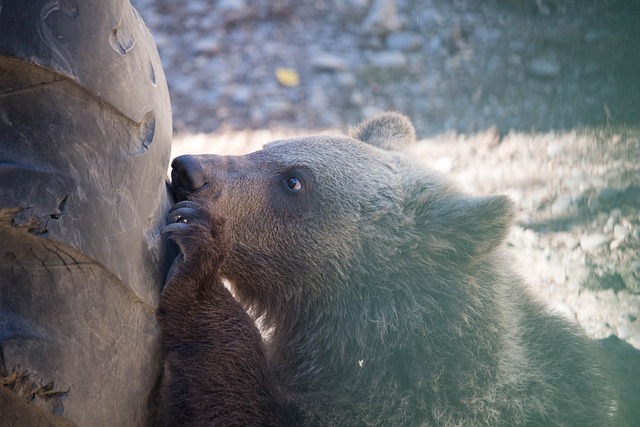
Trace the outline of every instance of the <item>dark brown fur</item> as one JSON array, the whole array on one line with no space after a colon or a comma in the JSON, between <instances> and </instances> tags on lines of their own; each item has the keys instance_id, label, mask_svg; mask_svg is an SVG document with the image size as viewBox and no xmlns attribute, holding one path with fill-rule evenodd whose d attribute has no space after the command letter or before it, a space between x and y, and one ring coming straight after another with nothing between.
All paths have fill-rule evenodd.
<instances>
[{"instance_id":1,"label":"dark brown fur","mask_svg":"<svg viewBox=\"0 0 640 427\"><path fill-rule=\"evenodd\" d=\"M238 157L201 156L180 158L174 163L173 188L181 201L171 210L166 230L184 253L163 292L160 311L167 357L162 395L162 414L165 425L301 425L561 425L592 426L617 425L617 402L595 350L574 326L555 316L529 296L518 277L502 263L499 249L514 216L511 202L503 196L476 198L465 195L450 183L399 153L375 147L394 148L414 139L412 125L399 114L386 114L358 126L351 137L314 137L274 142L258 152ZM234 297L222 286L222 278L230 280ZM264 343L253 321L260 322L266 339Z\"/></svg>"},{"instance_id":2,"label":"dark brown fur","mask_svg":"<svg viewBox=\"0 0 640 427\"><path fill-rule=\"evenodd\" d=\"M225 425L280 424L280 411L274 398L275 392L260 336L248 314L240 307L223 284L219 272L228 243L221 232L223 221L212 216L192 217L189 224L175 223L166 229L182 250L180 265L170 279L163 293L158 314L162 325L166 356L162 388L163 400L159 415L166 426L202 425ZM238 372L237 361L242 361L243 369Z\"/></svg>"}]
</instances>

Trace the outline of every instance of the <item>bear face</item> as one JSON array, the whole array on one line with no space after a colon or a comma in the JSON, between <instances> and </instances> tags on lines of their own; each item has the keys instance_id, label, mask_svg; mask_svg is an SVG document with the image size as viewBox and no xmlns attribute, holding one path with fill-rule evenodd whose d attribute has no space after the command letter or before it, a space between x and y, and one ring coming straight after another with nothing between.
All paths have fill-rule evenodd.
<instances>
[{"instance_id":1,"label":"bear face","mask_svg":"<svg viewBox=\"0 0 640 427\"><path fill-rule=\"evenodd\" d=\"M512 204L504 197L472 198L462 194L444 179L394 151L415 141L413 127L403 115L387 113L361 125L351 132L351 137L310 137L270 142L262 150L243 156L184 156L174 159L172 177L173 187L178 200L204 201L218 215L226 219L231 245L222 273L234 286L236 296L259 315L290 312L286 306L311 306L327 300L327 295L338 295L348 291L362 292L361 286L379 281L385 282L420 263L439 265L453 264L456 270L483 256L500 243L512 219Z\"/></svg>"},{"instance_id":2,"label":"bear face","mask_svg":"<svg viewBox=\"0 0 640 427\"><path fill-rule=\"evenodd\" d=\"M268 145L263 150L242 157L222 157L207 155L188 160L198 162L198 168L204 169L204 184L188 196L191 200L213 199L212 208L228 221L227 225L233 243L225 272L233 280L243 279L237 275L241 267L233 265L250 261L270 265L269 274L273 274L273 265L280 267L279 281L301 283L294 277L299 275L310 281L319 273L317 264L325 264L322 275L332 271L336 274L348 264L364 231L360 229L361 215L377 206L379 210L390 209L397 204L394 194L379 193L374 182L366 179L366 164L379 163L382 174L373 179L392 182L393 176L364 144L340 139L279 141ZM345 156L346 146L360 145L358 155ZM183 159L179 158L174 162L174 168L179 169ZM322 145L322 150L315 155L314 146ZM176 192L180 194L185 187L178 187ZM249 283L256 283L256 277L251 277Z\"/></svg>"}]
</instances>

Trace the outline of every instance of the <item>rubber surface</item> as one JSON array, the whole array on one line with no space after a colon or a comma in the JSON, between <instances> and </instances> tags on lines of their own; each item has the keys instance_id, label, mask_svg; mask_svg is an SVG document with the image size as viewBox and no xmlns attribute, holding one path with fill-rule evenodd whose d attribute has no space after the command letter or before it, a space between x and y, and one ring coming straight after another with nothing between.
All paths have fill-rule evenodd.
<instances>
[{"instance_id":1,"label":"rubber surface","mask_svg":"<svg viewBox=\"0 0 640 427\"><path fill-rule=\"evenodd\" d=\"M83 426L143 425L153 421L153 390L160 373L159 346L155 310L168 264L165 247L159 232L170 204L165 187L171 140L171 110L166 82L152 36L128 0L17 0L0 2L0 353L4 389ZM8 421L9 407L3 407L0 425Z\"/></svg>"}]
</instances>

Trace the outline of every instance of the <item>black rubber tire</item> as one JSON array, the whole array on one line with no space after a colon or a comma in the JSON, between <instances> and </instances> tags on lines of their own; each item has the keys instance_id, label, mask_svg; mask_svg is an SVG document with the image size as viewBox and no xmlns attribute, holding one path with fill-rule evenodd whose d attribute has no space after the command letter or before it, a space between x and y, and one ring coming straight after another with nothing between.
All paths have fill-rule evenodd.
<instances>
[{"instance_id":1,"label":"black rubber tire","mask_svg":"<svg viewBox=\"0 0 640 427\"><path fill-rule=\"evenodd\" d=\"M171 112L167 86L155 44L143 21L128 0L16 0L2 2L0 9L0 357L4 389L82 426L146 425L153 422L153 391L161 371L158 328L155 316L160 291L168 265L164 241L159 232L170 204L165 185L171 142ZM24 413L24 408L11 408L11 399L0 399L0 426L13 413Z\"/></svg>"}]
</instances>

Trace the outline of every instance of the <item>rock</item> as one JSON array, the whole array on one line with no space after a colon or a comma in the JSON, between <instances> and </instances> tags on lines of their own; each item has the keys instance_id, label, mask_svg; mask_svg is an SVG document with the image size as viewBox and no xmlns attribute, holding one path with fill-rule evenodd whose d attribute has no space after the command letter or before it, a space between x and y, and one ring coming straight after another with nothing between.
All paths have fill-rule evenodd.
<instances>
[{"instance_id":1,"label":"rock","mask_svg":"<svg viewBox=\"0 0 640 427\"><path fill-rule=\"evenodd\" d=\"M208 6L206 2L196 1L186 2L184 12L189 13L187 14L199 15L207 12L208 10Z\"/></svg>"},{"instance_id":2,"label":"rock","mask_svg":"<svg viewBox=\"0 0 640 427\"><path fill-rule=\"evenodd\" d=\"M561 68L559 63L554 60L546 58L535 58L530 62L529 68L532 74L537 77L544 78L554 78L559 76L561 72Z\"/></svg>"},{"instance_id":3,"label":"rock","mask_svg":"<svg viewBox=\"0 0 640 427\"><path fill-rule=\"evenodd\" d=\"M578 192L572 192L571 195L572 205L576 207L580 207L583 206L584 202L584 196L582 193Z\"/></svg>"},{"instance_id":4,"label":"rock","mask_svg":"<svg viewBox=\"0 0 640 427\"><path fill-rule=\"evenodd\" d=\"M273 98L275 99L268 99L264 102L263 107L268 117L277 118L281 118L285 116L291 112L291 103L285 100L281 99Z\"/></svg>"},{"instance_id":5,"label":"rock","mask_svg":"<svg viewBox=\"0 0 640 427\"><path fill-rule=\"evenodd\" d=\"M362 26L363 30L367 33L372 35L383 36L400 29L401 25L397 12L395 4L395 0L374 0L369 12Z\"/></svg>"},{"instance_id":6,"label":"rock","mask_svg":"<svg viewBox=\"0 0 640 427\"><path fill-rule=\"evenodd\" d=\"M352 73L348 72L341 72L336 74L335 79L336 84L341 87L350 89L355 87L357 82L356 78Z\"/></svg>"},{"instance_id":7,"label":"rock","mask_svg":"<svg viewBox=\"0 0 640 427\"><path fill-rule=\"evenodd\" d=\"M190 76L184 76L184 78L176 80L169 85L172 91L172 94L177 93L182 93L187 94L193 91L196 84L194 77Z\"/></svg>"},{"instance_id":8,"label":"rock","mask_svg":"<svg viewBox=\"0 0 640 427\"><path fill-rule=\"evenodd\" d=\"M639 318L630 313L625 313L627 314L621 314L619 317L621 321L630 323L634 322Z\"/></svg>"},{"instance_id":9,"label":"rock","mask_svg":"<svg viewBox=\"0 0 640 427\"><path fill-rule=\"evenodd\" d=\"M375 67L381 69L390 69L401 68L406 67L407 63L407 59L405 55L400 52L396 51L383 51L370 56L370 63Z\"/></svg>"},{"instance_id":10,"label":"rock","mask_svg":"<svg viewBox=\"0 0 640 427\"><path fill-rule=\"evenodd\" d=\"M391 50L412 51L416 50L422 46L423 41L423 37L417 34L408 32L396 32L388 35L385 42L387 48Z\"/></svg>"},{"instance_id":11,"label":"rock","mask_svg":"<svg viewBox=\"0 0 640 427\"><path fill-rule=\"evenodd\" d=\"M473 37L477 40L483 42L481 43L493 44L499 41L503 36L503 34L501 30L497 28L493 28L482 26L478 26L474 31Z\"/></svg>"},{"instance_id":12,"label":"rock","mask_svg":"<svg viewBox=\"0 0 640 427\"><path fill-rule=\"evenodd\" d=\"M349 102L353 105L358 107L362 107L366 104L366 100L362 93L360 92L354 91L349 99Z\"/></svg>"},{"instance_id":13,"label":"rock","mask_svg":"<svg viewBox=\"0 0 640 427\"><path fill-rule=\"evenodd\" d=\"M595 213L599 211L601 207L600 201L596 195L593 195L588 198L587 203L588 208L591 213Z\"/></svg>"},{"instance_id":14,"label":"rock","mask_svg":"<svg viewBox=\"0 0 640 427\"><path fill-rule=\"evenodd\" d=\"M252 108L250 111L250 116L251 124L255 127L260 128L258 127L263 127L266 125L267 119L266 112L264 109Z\"/></svg>"},{"instance_id":15,"label":"rock","mask_svg":"<svg viewBox=\"0 0 640 427\"><path fill-rule=\"evenodd\" d=\"M552 143L547 146L547 155L549 158L553 158L557 157L563 153L564 152L564 148L561 144L557 143Z\"/></svg>"},{"instance_id":16,"label":"rock","mask_svg":"<svg viewBox=\"0 0 640 427\"><path fill-rule=\"evenodd\" d=\"M554 215L563 215L568 213L571 209L573 204L573 200L571 195L559 195L555 200L551 206L551 213Z\"/></svg>"},{"instance_id":17,"label":"rock","mask_svg":"<svg viewBox=\"0 0 640 427\"><path fill-rule=\"evenodd\" d=\"M615 209L611 211L611 215L607 218L607 222L603 228L603 232L607 234L612 233L613 229L616 224L618 219L619 213L619 212Z\"/></svg>"},{"instance_id":18,"label":"rock","mask_svg":"<svg viewBox=\"0 0 640 427\"><path fill-rule=\"evenodd\" d=\"M583 250L587 251L591 251L596 249L607 244L612 240L609 236L602 234L591 234L587 235L580 236L580 246Z\"/></svg>"},{"instance_id":19,"label":"rock","mask_svg":"<svg viewBox=\"0 0 640 427\"><path fill-rule=\"evenodd\" d=\"M203 38L194 43L193 48L194 53L199 54L214 54L220 51L221 46L219 41L215 38L211 37L206 37L208 38Z\"/></svg>"},{"instance_id":20,"label":"rock","mask_svg":"<svg viewBox=\"0 0 640 427\"><path fill-rule=\"evenodd\" d=\"M620 241L624 241L630 234L630 232L624 225L620 224L615 224L613 228L613 234L615 239Z\"/></svg>"},{"instance_id":21,"label":"rock","mask_svg":"<svg viewBox=\"0 0 640 427\"><path fill-rule=\"evenodd\" d=\"M253 94L251 86L245 85L234 85L232 90L230 92L230 97L233 102L237 104L241 104L243 105L248 103L252 97Z\"/></svg>"},{"instance_id":22,"label":"rock","mask_svg":"<svg viewBox=\"0 0 640 427\"><path fill-rule=\"evenodd\" d=\"M248 19L255 15L254 9L247 6L246 0L220 0L216 6L216 13L219 13L227 24L231 24Z\"/></svg>"},{"instance_id":23,"label":"rock","mask_svg":"<svg viewBox=\"0 0 640 427\"><path fill-rule=\"evenodd\" d=\"M553 159L554 157L558 157L560 155L564 152L564 148L559 144L549 144L547 147L547 156L548 156Z\"/></svg>"},{"instance_id":24,"label":"rock","mask_svg":"<svg viewBox=\"0 0 640 427\"><path fill-rule=\"evenodd\" d=\"M349 68L347 63L344 59L332 54L322 52L324 53L318 53L313 56L310 61L310 65L317 69L321 70L334 71L345 71Z\"/></svg>"},{"instance_id":25,"label":"rock","mask_svg":"<svg viewBox=\"0 0 640 427\"><path fill-rule=\"evenodd\" d=\"M610 250L612 251L616 250L622 246L623 242L624 241L619 240L615 239L617 240L612 240L609 246Z\"/></svg>"},{"instance_id":26,"label":"rock","mask_svg":"<svg viewBox=\"0 0 640 427\"><path fill-rule=\"evenodd\" d=\"M633 336L633 334L632 329L622 325L617 327L617 335L620 339L625 340Z\"/></svg>"}]
</instances>

